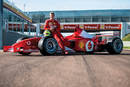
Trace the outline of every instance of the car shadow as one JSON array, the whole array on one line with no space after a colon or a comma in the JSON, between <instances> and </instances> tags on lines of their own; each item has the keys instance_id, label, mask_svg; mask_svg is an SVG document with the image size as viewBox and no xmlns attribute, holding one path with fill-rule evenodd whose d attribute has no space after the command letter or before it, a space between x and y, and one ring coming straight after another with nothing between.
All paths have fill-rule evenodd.
<instances>
[{"instance_id":1,"label":"car shadow","mask_svg":"<svg viewBox=\"0 0 130 87\"><path fill-rule=\"evenodd\" d=\"M70 56L83 55L130 55L130 51L128 52L123 52L120 54L110 54L107 52L96 52L92 53L80 52L70 52L67 54L63 54L59 53L52 55L42 55L39 53L35 54L33 53L29 55L26 55L14 54L16 56L29 56L30 57L31 56L36 57L49 56Z\"/></svg>"},{"instance_id":2,"label":"car shadow","mask_svg":"<svg viewBox=\"0 0 130 87\"><path fill-rule=\"evenodd\" d=\"M72 53L66 54L62 55L64 54L57 54L52 56L67 56L80 55L130 55L130 53L126 53L116 54L110 54L107 52L97 52L93 53Z\"/></svg>"}]
</instances>

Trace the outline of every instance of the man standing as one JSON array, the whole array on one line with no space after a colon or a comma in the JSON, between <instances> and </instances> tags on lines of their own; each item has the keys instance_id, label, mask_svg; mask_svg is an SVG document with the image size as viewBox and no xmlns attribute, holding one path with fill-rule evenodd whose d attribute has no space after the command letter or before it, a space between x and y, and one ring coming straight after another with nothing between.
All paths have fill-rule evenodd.
<instances>
[{"instance_id":1,"label":"man standing","mask_svg":"<svg viewBox=\"0 0 130 87\"><path fill-rule=\"evenodd\" d=\"M50 30L53 36L57 41L64 54L67 54L69 52L65 51L65 49L64 44L65 40L63 36L61 35L60 30L60 25L58 21L56 20L55 19L55 14L52 12L50 12L50 19L46 20L44 28L46 30Z\"/></svg>"}]
</instances>

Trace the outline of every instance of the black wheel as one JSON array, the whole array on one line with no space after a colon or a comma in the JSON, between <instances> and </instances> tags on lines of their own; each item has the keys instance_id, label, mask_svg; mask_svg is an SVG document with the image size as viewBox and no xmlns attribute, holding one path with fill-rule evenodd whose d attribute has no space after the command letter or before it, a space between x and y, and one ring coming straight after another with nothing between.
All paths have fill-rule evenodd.
<instances>
[{"instance_id":1,"label":"black wheel","mask_svg":"<svg viewBox=\"0 0 130 87\"><path fill-rule=\"evenodd\" d=\"M114 38L111 43L108 43L107 47L107 51L111 54L120 54L122 52L123 48L123 43L121 39L119 38Z\"/></svg>"},{"instance_id":2,"label":"black wheel","mask_svg":"<svg viewBox=\"0 0 130 87\"><path fill-rule=\"evenodd\" d=\"M39 49L41 54L44 55L50 55L55 54L58 48L58 46L57 41L53 38L49 38L51 37L45 39L41 39L38 44Z\"/></svg>"},{"instance_id":3,"label":"black wheel","mask_svg":"<svg viewBox=\"0 0 130 87\"><path fill-rule=\"evenodd\" d=\"M23 38L19 38L16 42L17 43L21 41L29 38L30 37L21 37ZM32 53L30 52L26 52L28 53L22 52L18 52L19 54L24 55L30 55Z\"/></svg>"}]
</instances>

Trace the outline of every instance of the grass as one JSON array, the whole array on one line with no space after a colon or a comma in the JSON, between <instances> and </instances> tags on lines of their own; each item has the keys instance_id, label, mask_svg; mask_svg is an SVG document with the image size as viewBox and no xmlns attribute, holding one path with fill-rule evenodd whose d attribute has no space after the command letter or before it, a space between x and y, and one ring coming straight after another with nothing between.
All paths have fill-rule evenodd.
<instances>
[{"instance_id":1,"label":"grass","mask_svg":"<svg viewBox=\"0 0 130 87\"><path fill-rule=\"evenodd\" d=\"M122 47L125 49L130 49L130 47Z\"/></svg>"},{"instance_id":2,"label":"grass","mask_svg":"<svg viewBox=\"0 0 130 87\"><path fill-rule=\"evenodd\" d=\"M121 40L126 41L130 41L130 34L128 34Z\"/></svg>"}]
</instances>

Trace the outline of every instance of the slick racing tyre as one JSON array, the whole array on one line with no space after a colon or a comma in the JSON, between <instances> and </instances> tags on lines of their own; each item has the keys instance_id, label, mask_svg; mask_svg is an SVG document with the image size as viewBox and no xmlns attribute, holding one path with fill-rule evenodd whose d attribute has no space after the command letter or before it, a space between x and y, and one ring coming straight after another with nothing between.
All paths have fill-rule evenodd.
<instances>
[{"instance_id":1,"label":"slick racing tyre","mask_svg":"<svg viewBox=\"0 0 130 87\"><path fill-rule=\"evenodd\" d=\"M18 43L23 40L30 38L28 37L23 37L21 38L20 38L15 42ZM23 52L17 52L22 55L23 55L27 56L25 55L30 55L32 53L30 52L25 52L27 53Z\"/></svg>"},{"instance_id":2,"label":"slick racing tyre","mask_svg":"<svg viewBox=\"0 0 130 87\"><path fill-rule=\"evenodd\" d=\"M119 38L115 38L111 41L113 42L108 43L107 47L107 51L111 54L120 54L122 52L123 48L123 43L121 39Z\"/></svg>"},{"instance_id":3,"label":"slick racing tyre","mask_svg":"<svg viewBox=\"0 0 130 87\"><path fill-rule=\"evenodd\" d=\"M50 37L48 38L44 38L39 41L38 46L41 54L44 55L50 55L55 54L58 48L58 46L57 42L54 38Z\"/></svg>"}]
</instances>

